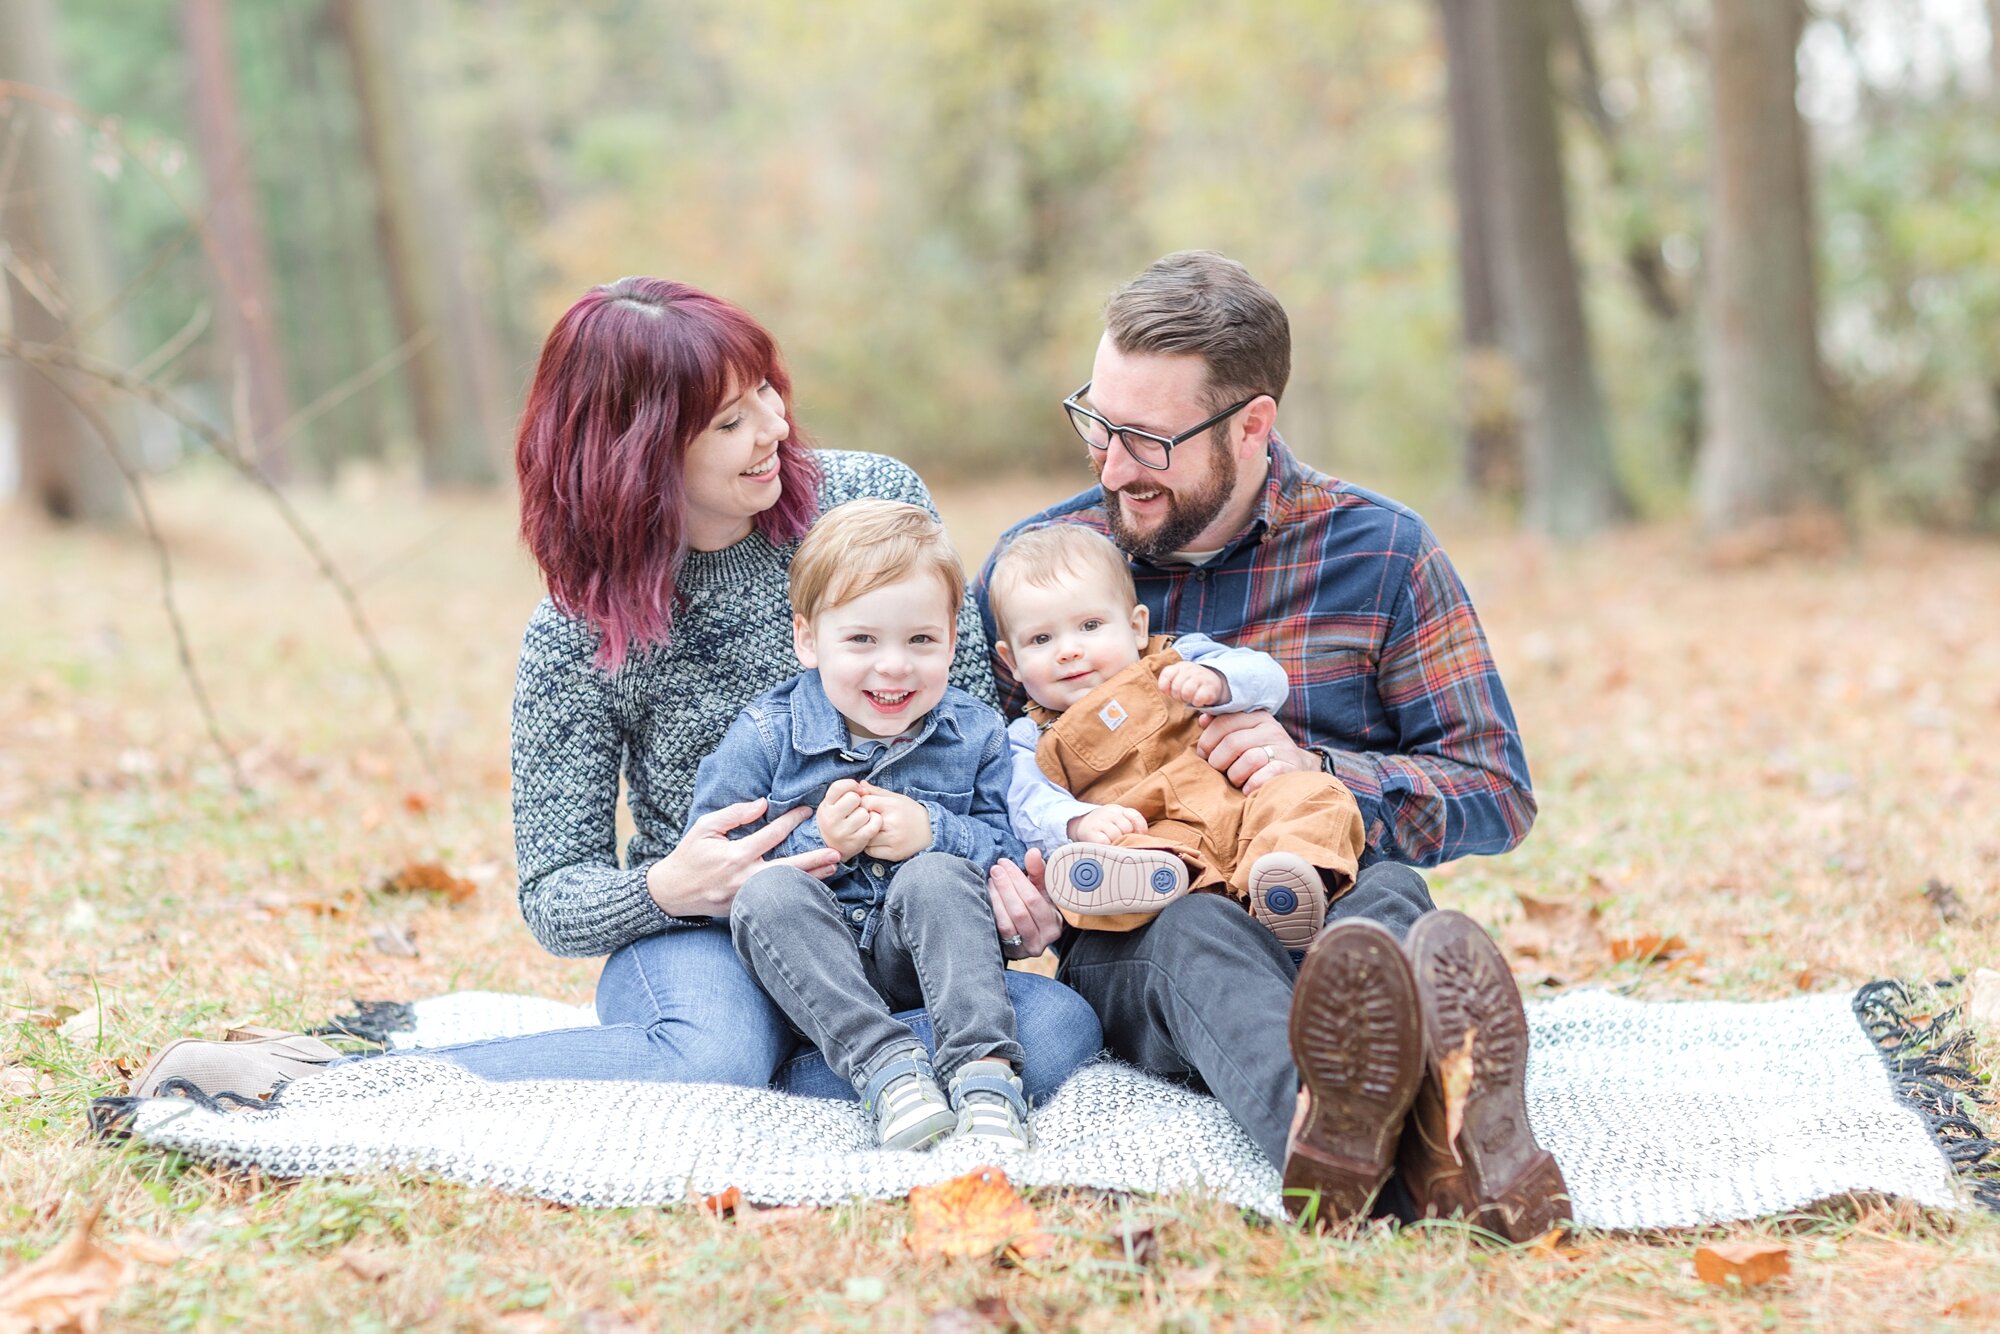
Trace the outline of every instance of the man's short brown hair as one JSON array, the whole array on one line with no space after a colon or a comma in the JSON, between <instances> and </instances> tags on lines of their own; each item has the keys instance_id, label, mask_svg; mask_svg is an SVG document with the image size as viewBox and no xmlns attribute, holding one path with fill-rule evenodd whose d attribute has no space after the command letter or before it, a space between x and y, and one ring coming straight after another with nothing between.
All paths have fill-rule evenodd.
<instances>
[{"instance_id":1,"label":"man's short brown hair","mask_svg":"<svg viewBox=\"0 0 2000 1334\"><path fill-rule=\"evenodd\" d=\"M789 570L789 595L795 615L808 619L914 574L928 571L938 576L948 594L947 619L954 629L965 590L964 570L940 523L923 508L911 504L871 498L846 502L823 513L801 542Z\"/></svg>"},{"instance_id":2,"label":"man's short brown hair","mask_svg":"<svg viewBox=\"0 0 2000 1334\"><path fill-rule=\"evenodd\" d=\"M1064 574L1103 582L1128 610L1139 602L1128 559L1107 537L1079 524L1057 522L1028 531L1015 538L997 555L986 593L1000 639L1009 640L1007 606L1015 592L1024 585L1052 588Z\"/></svg>"},{"instance_id":3,"label":"man's short brown hair","mask_svg":"<svg viewBox=\"0 0 2000 1334\"><path fill-rule=\"evenodd\" d=\"M1114 345L1121 353L1196 354L1208 364L1211 406L1218 408L1247 395L1266 394L1281 400L1292 366L1288 315L1272 293L1256 281L1242 264L1210 250L1186 250L1163 256L1113 294L1106 306L1105 323Z\"/></svg>"}]
</instances>

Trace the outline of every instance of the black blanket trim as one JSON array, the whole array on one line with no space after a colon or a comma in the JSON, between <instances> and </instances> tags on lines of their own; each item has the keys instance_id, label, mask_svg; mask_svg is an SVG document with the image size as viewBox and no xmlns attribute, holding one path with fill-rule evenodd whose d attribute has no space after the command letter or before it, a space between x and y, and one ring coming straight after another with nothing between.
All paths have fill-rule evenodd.
<instances>
[{"instance_id":1,"label":"black blanket trim","mask_svg":"<svg viewBox=\"0 0 2000 1334\"><path fill-rule=\"evenodd\" d=\"M1981 1082L1966 1063L1974 1034L1960 1022L1960 1007L1954 1006L1931 1014L1911 1013L1918 1001L1902 983L1891 980L1871 982L1858 990L1853 999L1854 1014L1881 1054L1899 1099L1922 1116L1938 1149L1981 1206L2000 1213L2000 1144L1974 1120L1975 1108L1992 1106L1992 1099L1981 1092ZM1941 990L1957 985L1959 978L1936 983Z\"/></svg>"},{"instance_id":2,"label":"black blanket trim","mask_svg":"<svg viewBox=\"0 0 2000 1334\"><path fill-rule=\"evenodd\" d=\"M342 1037L363 1041L384 1049L388 1048L390 1034L415 1030L416 1022L413 1005L405 1002L389 1001L369 1001L354 999L352 1013L332 1017L323 1025L307 1030L311 1036Z\"/></svg>"}]
</instances>

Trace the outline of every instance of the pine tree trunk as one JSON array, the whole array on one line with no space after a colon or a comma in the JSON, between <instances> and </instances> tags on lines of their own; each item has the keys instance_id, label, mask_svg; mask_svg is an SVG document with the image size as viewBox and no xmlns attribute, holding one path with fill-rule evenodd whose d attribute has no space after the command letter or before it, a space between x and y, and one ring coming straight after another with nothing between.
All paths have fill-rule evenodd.
<instances>
[{"instance_id":1,"label":"pine tree trunk","mask_svg":"<svg viewBox=\"0 0 2000 1334\"><path fill-rule=\"evenodd\" d=\"M276 327L278 315L248 147L241 130L234 62L229 37L228 0L181 0L182 34L191 69L191 98L196 141L207 184L208 224L215 240L209 255L217 270L219 324L228 356L219 379L232 389L240 378L247 391L247 424L249 438L239 441L267 475L280 479L290 474L289 450L277 436L293 413Z\"/></svg>"},{"instance_id":2,"label":"pine tree trunk","mask_svg":"<svg viewBox=\"0 0 2000 1334\"><path fill-rule=\"evenodd\" d=\"M1548 44L1542 5L1522 0L1473 0L1477 48L1491 52L1495 265L1504 341L1520 383L1525 515L1533 528L1560 539L1582 538L1624 517L1627 510L1613 467L1601 393L1593 362L1568 226L1563 165L1549 71Z\"/></svg>"},{"instance_id":3,"label":"pine tree trunk","mask_svg":"<svg viewBox=\"0 0 2000 1334\"><path fill-rule=\"evenodd\" d=\"M382 27L388 13L378 0L338 0L336 11L355 82L367 155L377 188L381 240L399 332L414 348L408 362L408 380L425 484L431 488L488 487L495 483L493 405L481 391L482 369L474 340L481 334L460 267L465 252L452 235L458 215L444 188L442 172L425 179L398 50Z\"/></svg>"},{"instance_id":4,"label":"pine tree trunk","mask_svg":"<svg viewBox=\"0 0 2000 1334\"><path fill-rule=\"evenodd\" d=\"M1816 338L1816 302L1805 128L1796 107L1796 50L1805 17L1801 0L1714 0L1710 37L1714 99L1712 228L1708 243L1705 365L1707 424L1696 476L1697 505L1704 528L1714 535L1757 517L1778 515L1831 499L1836 491L1829 470L1827 402Z\"/></svg>"},{"instance_id":5,"label":"pine tree trunk","mask_svg":"<svg viewBox=\"0 0 2000 1334\"><path fill-rule=\"evenodd\" d=\"M71 343L73 323L88 318L96 325L80 338L83 351L123 365L122 323L103 309L113 292L82 161L81 135L57 136L53 111L16 99L6 121L24 126L20 156L0 201L0 235L14 254L6 280L8 327L15 338L38 343ZM94 401L102 418L112 425L125 459L136 458L129 406L109 398L82 377L17 361L10 364L22 489L45 513L59 520L121 525L131 520L130 499L121 473L94 427L46 377L54 377L74 394ZM67 91L54 51L54 9L48 0L5 0L0 5L0 77L59 94Z\"/></svg>"},{"instance_id":6,"label":"pine tree trunk","mask_svg":"<svg viewBox=\"0 0 2000 1334\"><path fill-rule=\"evenodd\" d=\"M1457 226L1458 281L1461 315L1461 410L1465 429L1463 477L1474 493L1518 499L1521 487L1520 441L1510 370L1501 342L1501 322L1493 269L1495 188L1491 172L1495 155L1491 52L1480 49L1475 0L1441 0L1440 11L1448 73L1447 108L1451 147L1451 174Z\"/></svg>"}]
</instances>

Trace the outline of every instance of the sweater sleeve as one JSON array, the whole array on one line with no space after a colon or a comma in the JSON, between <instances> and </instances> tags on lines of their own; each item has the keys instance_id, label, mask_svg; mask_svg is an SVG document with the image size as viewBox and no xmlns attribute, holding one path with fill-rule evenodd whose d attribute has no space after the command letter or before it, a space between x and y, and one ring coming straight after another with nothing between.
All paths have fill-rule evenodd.
<instances>
[{"instance_id":1,"label":"sweater sleeve","mask_svg":"<svg viewBox=\"0 0 2000 1334\"><path fill-rule=\"evenodd\" d=\"M521 909L528 927L547 950L565 957L606 955L628 943L687 921L663 913L646 890L646 865L622 868L617 860L615 823L624 743L613 708L610 680L596 664L597 636L586 625L564 616L545 600L529 622L517 671L512 728L513 811Z\"/></svg>"}]
</instances>

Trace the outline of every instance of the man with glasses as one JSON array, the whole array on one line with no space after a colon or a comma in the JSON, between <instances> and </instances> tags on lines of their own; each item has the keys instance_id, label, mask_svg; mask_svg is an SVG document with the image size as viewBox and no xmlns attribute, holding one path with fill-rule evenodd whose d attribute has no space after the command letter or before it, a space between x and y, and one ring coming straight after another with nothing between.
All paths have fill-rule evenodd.
<instances>
[{"instance_id":1,"label":"man with glasses","mask_svg":"<svg viewBox=\"0 0 2000 1334\"><path fill-rule=\"evenodd\" d=\"M1360 803L1369 842L1355 886L1328 908L1328 925L1301 960L1226 897L1188 895L1129 933L1068 929L1035 881L1003 862L990 886L1009 956L1033 957L1060 940L1061 978L1092 1002L1113 1053L1146 1069L1206 1086L1283 1171L1289 1208L1325 1222L1373 1210L1406 1216L1462 1216L1515 1241L1535 1238L1569 1214L1557 1165L1532 1139L1523 1094L1528 1034L1517 988L1494 942L1463 914L1436 911L1417 866L1510 850L1528 833L1536 808L1517 725L1468 596L1424 521L1404 506L1304 466L1276 434L1276 411L1290 373L1290 332L1283 306L1239 264L1213 252L1185 251L1160 259L1111 297L1090 380L1062 403L1100 484L1020 523L1002 539L1047 523L1083 523L1109 535L1129 556L1139 595L1161 633L1199 633L1273 655L1288 673L1291 694L1281 711L1214 715L1199 746L1210 763L1246 792L1289 771L1320 768L1339 777ZM996 662L1004 704L1018 714L1024 693ZM983 609L991 556L977 586Z\"/></svg>"}]
</instances>

